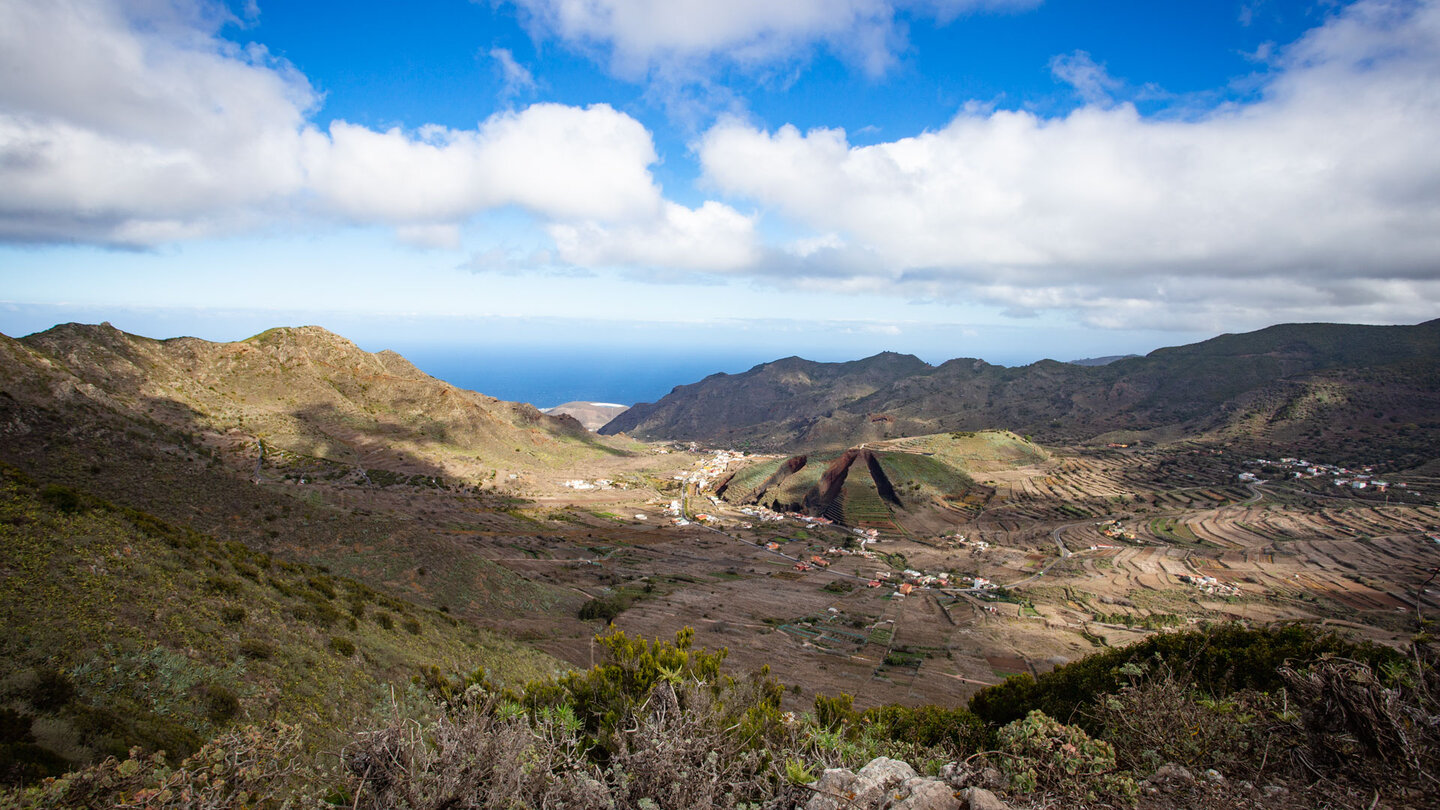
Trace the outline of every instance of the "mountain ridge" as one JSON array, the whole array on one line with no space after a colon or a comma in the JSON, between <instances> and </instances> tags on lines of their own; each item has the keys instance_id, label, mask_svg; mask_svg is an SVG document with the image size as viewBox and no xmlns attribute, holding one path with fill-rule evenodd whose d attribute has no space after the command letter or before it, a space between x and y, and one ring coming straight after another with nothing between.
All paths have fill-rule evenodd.
<instances>
[{"instance_id":1,"label":"mountain ridge","mask_svg":"<svg viewBox=\"0 0 1440 810\"><path fill-rule=\"evenodd\" d=\"M212 342L188 336L160 340L127 334L108 324L64 324L18 339L5 337L9 360L0 373L7 386L31 391L31 404L43 404L53 395L93 400L102 406L142 414L182 430L244 431L284 449L340 463L392 467L407 473L447 473L460 478L475 478L494 469L528 461L540 463L573 453L599 455L613 452L569 416L544 414L528 404L506 402L432 378L394 351L366 352L345 338L315 326L274 328L237 342Z\"/></svg>"},{"instance_id":2,"label":"mountain ridge","mask_svg":"<svg viewBox=\"0 0 1440 810\"><path fill-rule=\"evenodd\" d=\"M921 368L886 362L887 354L839 365L787 360L785 367L806 370L809 386L791 385L773 370L780 361L726 377L713 377L676 389L656 403L640 403L601 429L601 434L629 433L638 437L698 441L789 451L819 447L841 447L906 435L1003 427L1059 442L1092 440L1114 432L1174 431L1190 433L1256 427L1257 421L1270 430L1296 413L1286 402L1319 396L1327 406L1306 416L1306 424L1286 427L1289 432L1332 431L1336 447L1347 442L1336 428L1341 416L1354 416L1356 430L1371 437L1384 433L1385 421L1395 416L1401 424L1431 422L1440 398L1426 372L1440 359L1440 318L1412 326L1374 326L1335 324L1282 324L1247 333L1221 335L1192 345L1160 348L1142 357L1125 358L1097 367L1043 360L1021 367L996 366L976 358L956 358ZM1363 369L1390 369L1383 384L1358 371ZM864 382L848 377L853 368L866 368Z\"/></svg>"}]
</instances>

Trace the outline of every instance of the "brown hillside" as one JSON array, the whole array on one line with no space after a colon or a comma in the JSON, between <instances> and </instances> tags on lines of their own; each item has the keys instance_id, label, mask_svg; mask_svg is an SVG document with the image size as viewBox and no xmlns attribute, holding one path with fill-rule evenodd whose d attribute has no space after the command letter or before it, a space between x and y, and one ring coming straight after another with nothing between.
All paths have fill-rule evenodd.
<instances>
[{"instance_id":1,"label":"brown hillside","mask_svg":"<svg viewBox=\"0 0 1440 810\"><path fill-rule=\"evenodd\" d=\"M494 470L560 462L577 456L598 456L616 451L599 442L571 417L545 415L527 404L507 402L452 386L425 374L394 352L370 353L319 327L278 328L235 343L216 343L189 337L160 341L127 334L111 327L68 324L7 344L6 387L39 395L89 400L151 419L180 430L236 431L283 450L363 468L383 468L402 473L480 479Z\"/></svg>"}]
</instances>

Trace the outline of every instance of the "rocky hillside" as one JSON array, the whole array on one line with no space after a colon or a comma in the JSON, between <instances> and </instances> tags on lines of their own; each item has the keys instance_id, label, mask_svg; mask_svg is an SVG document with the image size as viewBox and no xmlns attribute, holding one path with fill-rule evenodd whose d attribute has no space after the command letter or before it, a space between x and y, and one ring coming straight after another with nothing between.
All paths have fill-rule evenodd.
<instances>
[{"instance_id":1,"label":"rocky hillside","mask_svg":"<svg viewBox=\"0 0 1440 810\"><path fill-rule=\"evenodd\" d=\"M975 359L957 359L932 367L908 355L883 354L850 363L818 363L792 358L761 365L739 375L720 374L677 388L657 403L636 405L600 432L781 449L835 448L900 436L1004 427L1051 442L1085 441L1118 431L1162 436L1231 431L1257 440L1289 442L1299 437L1324 450L1422 456L1440 432L1440 384L1440 319L1414 326L1291 324L1166 349L1096 367L1047 360L1011 369Z\"/></svg>"},{"instance_id":2,"label":"rocky hillside","mask_svg":"<svg viewBox=\"0 0 1440 810\"><path fill-rule=\"evenodd\" d=\"M483 523L490 531L534 532L533 522L511 513L525 484L571 464L613 459L632 452L616 441L595 436L570 419L460 389L426 376L393 352L371 354L320 328L277 329L237 343L214 343L188 338L160 341L129 335L109 327L71 324L18 340L0 335L0 460L44 483L64 486L214 537L353 577L380 591L473 619L571 613L583 596L526 579L466 551L459 524Z\"/></svg>"},{"instance_id":3,"label":"rocky hillside","mask_svg":"<svg viewBox=\"0 0 1440 810\"><path fill-rule=\"evenodd\" d=\"M13 404L70 412L97 408L155 422L186 434L207 433L264 442L268 447L362 468L382 468L404 474L446 475L458 479L482 479L493 471L611 453L571 417L545 415L527 404L511 403L455 387L426 375L395 352L367 353L345 339L317 327L273 329L243 341L221 344L193 338L154 340L124 333L108 325L67 324L17 340L0 337L0 388Z\"/></svg>"}]
</instances>

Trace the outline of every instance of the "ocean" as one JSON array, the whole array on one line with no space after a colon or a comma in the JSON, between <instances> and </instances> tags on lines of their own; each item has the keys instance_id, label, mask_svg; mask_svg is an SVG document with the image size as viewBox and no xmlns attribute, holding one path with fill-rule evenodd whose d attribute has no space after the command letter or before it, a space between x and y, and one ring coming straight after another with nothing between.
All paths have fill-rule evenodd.
<instances>
[{"instance_id":1,"label":"ocean","mask_svg":"<svg viewBox=\"0 0 1440 810\"><path fill-rule=\"evenodd\" d=\"M677 386L698 381L716 372L737 373L776 358L727 354L699 355L695 354L673 355L650 352L532 350L520 349L481 350L417 346L397 349L421 370L458 387L476 391L504 400L526 402L543 409L571 401L605 402L627 405L658 400Z\"/></svg>"}]
</instances>

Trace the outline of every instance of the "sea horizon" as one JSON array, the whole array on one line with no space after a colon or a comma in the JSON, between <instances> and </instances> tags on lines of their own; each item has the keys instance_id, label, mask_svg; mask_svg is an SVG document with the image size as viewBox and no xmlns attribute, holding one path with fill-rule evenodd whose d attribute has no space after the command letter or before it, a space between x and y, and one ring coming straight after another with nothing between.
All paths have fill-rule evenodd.
<instances>
[{"instance_id":1,"label":"sea horizon","mask_svg":"<svg viewBox=\"0 0 1440 810\"><path fill-rule=\"evenodd\" d=\"M547 348L494 350L481 348L419 346L396 350L424 372L453 385L507 401L524 402L543 409L574 401L621 404L627 406L658 400L678 386L694 383L716 373L736 374L777 358L746 354L659 355L638 349L613 349L579 352Z\"/></svg>"}]
</instances>

